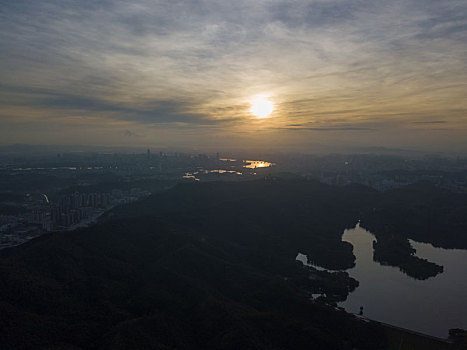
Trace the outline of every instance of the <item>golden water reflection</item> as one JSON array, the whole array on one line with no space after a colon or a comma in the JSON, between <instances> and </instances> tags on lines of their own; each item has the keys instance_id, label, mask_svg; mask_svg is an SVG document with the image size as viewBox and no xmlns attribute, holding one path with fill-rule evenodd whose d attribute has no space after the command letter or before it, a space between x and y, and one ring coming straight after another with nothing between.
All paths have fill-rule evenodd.
<instances>
[{"instance_id":1,"label":"golden water reflection","mask_svg":"<svg viewBox=\"0 0 467 350\"><path fill-rule=\"evenodd\" d=\"M244 168L256 169L257 168L266 168L271 166L275 164L273 163L272 163L264 161L259 161L247 160L244 162L248 164L243 166L245 167Z\"/></svg>"}]
</instances>

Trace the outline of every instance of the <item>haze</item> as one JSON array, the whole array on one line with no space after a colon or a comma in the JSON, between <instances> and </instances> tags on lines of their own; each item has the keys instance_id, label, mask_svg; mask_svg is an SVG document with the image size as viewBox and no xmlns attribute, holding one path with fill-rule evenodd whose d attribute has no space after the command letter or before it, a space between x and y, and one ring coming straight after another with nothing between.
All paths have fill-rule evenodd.
<instances>
[{"instance_id":1,"label":"haze","mask_svg":"<svg viewBox=\"0 0 467 350\"><path fill-rule=\"evenodd\" d=\"M310 150L317 145L333 147L359 147L376 146L458 152L467 152L467 1L343 1L339 0L319 1L132 1L34 1L18 0L4 3L0 12L0 144L70 144L143 147L169 146L225 148L242 146L260 149ZM259 118L251 113L251 103L257 95L267 96L275 108L267 118Z\"/></svg>"}]
</instances>

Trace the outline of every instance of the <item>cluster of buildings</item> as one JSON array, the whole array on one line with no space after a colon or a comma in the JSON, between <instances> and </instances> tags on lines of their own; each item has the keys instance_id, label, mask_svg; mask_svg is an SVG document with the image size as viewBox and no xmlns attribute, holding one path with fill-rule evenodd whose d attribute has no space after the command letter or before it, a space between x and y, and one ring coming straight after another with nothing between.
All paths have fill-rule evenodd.
<instances>
[{"instance_id":1,"label":"cluster of buildings","mask_svg":"<svg viewBox=\"0 0 467 350\"><path fill-rule=\"evenodd\" d=\"M35 195L26 194L24 206L29 209L26 213L15 215L0 215L0 249L22 243L45 232L60 230L67 230L86 225L93 221L107 210L116 205L129 203L146 196L150 195L150 192L142 190L138 188L134 188L130 190L115 189L109 192L97 192L87 193L75 192L71 194L59 196L56 201L51 202L45 194Z\"/></svg>"},{"instance_id":2,"label":"cluster of buildings","mask_svg":"<svg viewBox=\"0 0 467 350\"><path fill-rule=\"evenodd\" d=\"M61 197L56 204L47 203L33 210L30 216L29 222L35 224L40 224L43 231L52 231L59 228L68 228L79 223L83 220L99 215L101 213L112 204L110 193L83 193L75 192L75 193Z\"/></svg>"},{"instance_id":3,"label":"cluster of buildings","mask_svg":"<svg viewBox=\"0 0 467 350\"><path fill-rule=\"evenodd\" d=\"M69 229L81 224L86 224L93 220L111 207L116 205L129 203L150 194L150 192L141 190L137 187L127 191L115 189L110 192L105 192L83 193L77 192L60 197L56 203L46 202L33 209L29 217L29 223L41 225L42 231L53 231L59 229Z\"/></svg>"},{"instance_id":4,"label":"cluster of buildings","mask_svg":"<svg viewBox=\"0 0 467 350\"><path fill-rule=\"evenodd\" d=\"M358 183L375 189L379 191L384 191L403 187L412 184L422 182L431 183L441 188L447 189L453 192L462 193L467 193L467 176L457 176L448 173L444 174L426 174L415 172L382 172L378 173L370 174L361 173L357 174L339 173L322 173L320 177L320 181L328 184L341 186L353 183Z\"/></svg>"}]
</instances>

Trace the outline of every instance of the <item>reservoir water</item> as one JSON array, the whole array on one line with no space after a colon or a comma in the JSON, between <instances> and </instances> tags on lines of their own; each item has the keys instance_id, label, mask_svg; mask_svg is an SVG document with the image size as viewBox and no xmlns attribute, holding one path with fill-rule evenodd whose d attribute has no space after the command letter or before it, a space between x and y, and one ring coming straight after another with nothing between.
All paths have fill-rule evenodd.
<instances>
[{"instance_id":1,"label":"reservoir water","mask_svg":"<svg viewBox=\"0 0 467 350\"><path fill-rule=\"evenodd\" d=\"M338 304L351 313L359 313L360 305L364 307L364 316L371 319L438 337L447 338L449 328L460 328L467 329L467 250L436 248L429 244L410 241L412 245L416 250L416 255L444 266L444 272L436 276L423 281L414 279L401 272L398 267L383 266L373 260L373 249L372 242L376 239L370 232L362 228L357 224L356 228L345 230L341 240L350 242L354 248L353 252L356 257L356 267L346 270L350 275L359 281L360 285L355 291L350 294L346 301Z\"/></svg>"}]
</instances>

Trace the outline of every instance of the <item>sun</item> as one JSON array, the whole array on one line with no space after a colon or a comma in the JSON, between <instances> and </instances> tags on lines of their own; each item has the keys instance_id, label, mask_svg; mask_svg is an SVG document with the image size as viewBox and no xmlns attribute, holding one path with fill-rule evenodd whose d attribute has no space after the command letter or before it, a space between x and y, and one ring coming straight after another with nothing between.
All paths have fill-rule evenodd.
<instances>
[{"instance_id":1,"label":"sun","mask_svg":"<svg viewBox=\"0 0 467 350\"><path fill-rule=\"evenodd\" d=\"M274 108L274 107L271 101L269 101L267 97L263 96L258 96L252 101L251 106L251 110L250 108L251 113L259 118L265 118L269 116L272 112Z\"/></svg>"}]
</instances>

